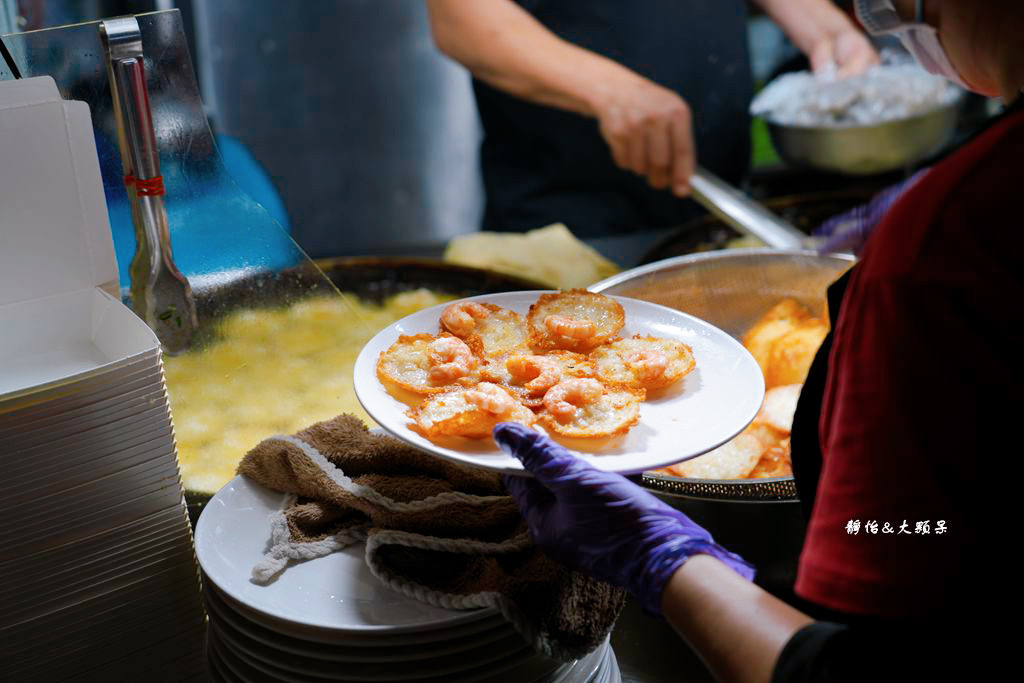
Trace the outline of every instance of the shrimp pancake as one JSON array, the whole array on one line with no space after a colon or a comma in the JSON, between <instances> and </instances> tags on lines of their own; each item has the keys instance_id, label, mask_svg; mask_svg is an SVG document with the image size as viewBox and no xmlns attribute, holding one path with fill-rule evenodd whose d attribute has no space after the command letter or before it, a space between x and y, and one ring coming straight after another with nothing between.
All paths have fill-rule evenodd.
<instances>
[{"instance_id":1,"label":"shrimp pancake","mask_svg":"<svg viewBox=\"0 0 1024 683\"><path fill-rule=\"evenodd\" d=\"M539 415L539 421L547 430L563 436L577 438L604 438L625 433L640 420L640 403L644 397L643 392L620 386L606 387L596 400L576 405L572 417L567 420L559 419L546 405Z\"/></svg>"},{"instance_id":2,"label":"shrimp pancake","mask_svg":"<svg viewBox=\"0 0 1024 683\"><path fill-rule=\"evenodd\" d=\"M622 306L616 301L604 295L580 289L541 294L530 308L527 316L531 345L541 350L562 349L585 353L611 340L624 327L625 315Z\"/></svg>"},{"instance_id":3,"label":"shrimp pancake","mask_svg":"<svg viewBox=\"0 0 1024 683\"><path fill-rule=\"evenodd\" d=\"M528 351L530 335L524 317L519 313L491 304L483 304L489 311L489 316L477 320L472 333L466 337L466 342L478 355L486 357L497 356L519 350Z\"/></svg>"},{"instance_id":4,"label":"shrimp pancake","mask_svg":"<svg viewBox=\"0 0 1024 683\"><path fill-rule=\"evenodd\" d=\"M477 374L478 362L475 357L468 360L467 375L446 381L431 378L432 363L430 359L429 348L432 343L451 335L436 336L428 334L402 335L394 344L380 355L377 365L377 376L385 384L390 382L399 387L417 394L428 394L441 392L453 385L473 385L480 379Z\"/></svg>"},{"instance_id":5,"label":"shrimp pancake","mask_svg":"<svg viewBox=\"0 0 1024 683\"><path fill-rule=\"evenodd\" d=\"M633 387L651 390L667 387L681 379L695 367L695 360L691 348L683 342L668 339L638 336L628 339L621 339L599 347L590 353L590 357L595 363L598 378L608 383L618 383Z\"/></svg>"},{"instance_id":6,"label":"shrimp pancake","mask_svg":"<svg viewBox=\"0 0 1024 683\"><path fill-rule=\"evenodd\" d=\"M505 391L509 399L508 410L501 412L491 412L470 399L469 393L480 390L467 387L456 387L443 392L430 395L422 403L406 413L415 421L411 427L429 438L448 436L458 436L468 438L486 438L491 436L494 426L500 422L513 421L531 425L536 421L536 416L531 410L520 404L510 392Z\"/></svg>"}]
</instances>

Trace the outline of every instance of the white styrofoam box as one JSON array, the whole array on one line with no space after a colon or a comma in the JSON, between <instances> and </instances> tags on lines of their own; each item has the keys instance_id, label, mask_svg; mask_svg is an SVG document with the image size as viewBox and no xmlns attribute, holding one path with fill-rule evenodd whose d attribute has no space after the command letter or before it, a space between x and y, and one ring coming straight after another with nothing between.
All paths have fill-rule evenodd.
<instances>
[{"instance_id":1,"label":"white styrofoam box","mask_svg":"<svg viewBox=\"0 0 1024 683\"><path fill-rule=\"evenodd\" d=\"M45 102L58 101L62 98L52 77L48 76L40 76L2 82L0 89L0 109L18 106L23 106Z\"/></svg>"},{"instance_id":2,"label":"white styrofoam box","mask_svg":"<svg viewBox=\"0 0 1024 683\"><path fill-rule=\"evenodd\" d=\"M74 101L53 101L0 109L0 305L91 287L101 287L112 293L117 293L117 268L88 105ZM0 91L7 89L7 82L2 82ZM0 334L6 334L6 327L0 327Z\"/></svg>"},{"instance_id":3,"label":"white styrofoam box","mask_svg":"<svg viewBox=\"0 0 1024 683\"><path fill-rule=\"evenodd\" d=\"M0 306L0 372L0 399L10 397L4 395L45 388L49 383L70 381L113 366L136 354L158 348L160 343L152 330L119 301L104 291L96 288L86 288Z\"/></svg>"}]
</instances>

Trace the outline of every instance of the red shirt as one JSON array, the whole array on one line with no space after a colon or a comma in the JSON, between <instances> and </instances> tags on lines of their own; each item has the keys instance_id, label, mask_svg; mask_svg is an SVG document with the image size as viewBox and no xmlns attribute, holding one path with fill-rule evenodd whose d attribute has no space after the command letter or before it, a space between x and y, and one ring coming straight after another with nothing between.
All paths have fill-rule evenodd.
<instances>
[{"instance_id":1,"label":"red shirt","mask_svg":"<svg viewBox=\"0 0 1024 683\"><path fill-rule=\"evenodd\" d=\"M826 607L848 613L889 617L925 617L947 613L953 603L965 603L985 580L981 567L1003 561L981 537L984 530L1005 529L1016 519L993 518L988 503L1017 495L1006 478L1016 478L1024 452L1023 414L1008 422L1001 418L1021 407L1024 305L1024 171L1024 111L1013 112L933 168L891 210L875 230L849 283L837 318L819 424L822 470L798 573L796 594ZM1003 448L992 448L985 442L1001 437ZM1002 537L1004 545L1017 535Z\"/></svg>"}]
</instances>

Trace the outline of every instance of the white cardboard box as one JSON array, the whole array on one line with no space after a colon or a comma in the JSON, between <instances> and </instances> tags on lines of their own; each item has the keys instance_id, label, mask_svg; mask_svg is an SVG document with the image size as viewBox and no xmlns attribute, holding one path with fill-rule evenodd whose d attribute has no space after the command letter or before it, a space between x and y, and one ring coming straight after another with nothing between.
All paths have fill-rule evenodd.
<instances>
[{"instance_id":1,"label":"white cardboard box","mask_svg":"<svg viewBox=\"0 0 1024 683\"><path fill-rule=\"evenodd\" d=\"M50 77L0 82L0 401L102 370L132 355L160 347L155 334L118 300L118 274L89 111L86 103L61 100Z\"/></svg>"}]
</instances>

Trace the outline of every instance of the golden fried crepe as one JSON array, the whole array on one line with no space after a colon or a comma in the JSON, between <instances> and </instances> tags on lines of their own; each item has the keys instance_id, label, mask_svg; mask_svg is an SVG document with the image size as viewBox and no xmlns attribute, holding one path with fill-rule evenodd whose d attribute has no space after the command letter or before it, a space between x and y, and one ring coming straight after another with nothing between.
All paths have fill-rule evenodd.
<instances>
[{"instance_id":1,"label":"golden fried crepe","mask_svg":"<svg viewBox=\"0 0 1024 683\"><path fill-rule=\"evenodd\" d=\"M536 421L535 414L516 400L512 393L492 383L481 383L475 387L457 387L444 392L430 395L421 403L407 413L414 421L412 428L429 438L445 436L458 436L468 438L489 438L494 427L498 422L513 421L529 425Z\"/></svg>"},{"instance_id":2,"label":"golden fried crepe","mask_svg":"<svg viewBox=\"0 0 1024 683\"><path fill-rule=\"evenodd\" d=\"M784 438L778 444L767 449L763 452L760 459L755 467L746 477L750 478L771 478L788 477L793 475L791 457L790 438Z\"/></svg>"},{"instance_id":3,"label":"golden fried crepe","mask_svg":"<svg viewBox=\"0 0 1024 683\"><path fill-rule=\"evenodd\" d=\"M791 384L787 385L774 387L766 391L765 397L759 412L755 418L755 422L762 422L785 434L790 434L794 415L801 390L803 384Z\"/></svg>"},{"instance_id":4,"label":"golden fried crepe","mask_svg":"<svg viewBox=\"0 0 1024 683\"><path fill-rule=\"evenodd\" d=\"M585 355L563 350L556 350L540 354L510 354L504 357L504 385L515 393L523 404L532 408L539 408L542 404L545 395L550 388L568 379L594 377L596 373L594 363Z\"/></svg>"},{"instance_id":5,"label":"golden fried crepe","mask_svg":"<svg viewBox=\"0 0 1024 683\"><path fill-rule=\"evenodd\" d=\"M764 444L756 437L750 434L742 433L740 435L711 451L695 458L669 466L660 470L674 476L689 478L721 480L746 478L758 463L764 450Z\"/></svg>"},{"instance_id":6,"label":"golden fried crepe","mask_svg":"<svg viewBox=\"0 0 1024 683\"><path fill-rule=\"evenodd\" d=\"M695 367L695 361L691 348L681 341L637 335L632 338L619 340L603 345L592 351L590 356L596 365L598 377L608 383L616 383L651 390L667 387L681 379Z\"/></svg>"},{"instance_id":7,"label":"golden fried crepe","mask_svg":"<svg viewBox=\"0 0 1024 683\"><path fill-rule=\"evenodd\" d=\"M498 356L516 351L527 351L529 347L529 333L524 316L516 312L491 304L481 304L490 312L487 316L477 320L473 330L464 339L477 355L484 357Z\"/></svg>"},{"instance_id":8,"label":"golden fried crepe","mask_svg":"<svg viewBox=\"0 0 1024 683\"><path fill-rule=\"evenodd\" d=\"M542 409L539 415L540 423L550 431L563 436L577 438L605 438L625 433L639 421L639 404L644 398L644 391L622 386L605 386L595 379L584 378L567 380L549 390L545 395Z\"/></svg>"},{"instance_id":9,"label":"golden fried crepe","mask_svg":"<svg viewBox=\"0 0 1024 683\"><path fill-rule=\"evenodd\" d=\"M747 331L742 340L743 346L750 351L766 376L768 375L769 360L774 342L810 317L809 311L793 298L787 298L780 301L767 312Z\"/></svg>"},{"instance_id":10,"label":"golden fried crepe","mask_svg":"<svg viewBox=\"0 0 1024 683\"><path fill-rule=\"evenodd\" d=\"M531 345L540 350L562 349L585 353L612 339L624 326L625 314L621 305L615 300L603 295L580 289L542 294L530 308L527 316Z\"/></svg>"},{"instance_id":11,"label":"golden fried crepe","mask_svg":"<svg viewBox=\"0 0 1024 683\"><path fill-rule=\"evenodd\" d=\"M765 377L767 387L775 387L785 385L802 384L805 380L811 364L821 344L828 332L828 328L817 318L809 318L783 334L772 343L768 356Z\"/></svg>"},{"instance_id":12,"label":"golden fried crepe","mask_svg":"<svg viewBox=\"0 0 1024 683\"><path fill-rule=\"evenodd\" d=\"M438 366L445 364L431 355L431 345L443 339L456 339L448 335L437 336L426 334L403 335L379 357L376 370L379 379L386 384L391 383L403 389L418 394L430 394L444 391L452 385L471 385L480 380L477 374L478 362L472 355L462 359L452 358L453 364L460 363L465 367L465 373L438 373Z\"/></svg>"}]
</instances>

